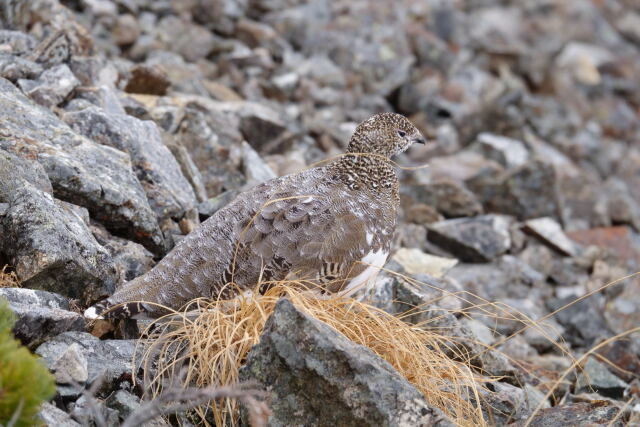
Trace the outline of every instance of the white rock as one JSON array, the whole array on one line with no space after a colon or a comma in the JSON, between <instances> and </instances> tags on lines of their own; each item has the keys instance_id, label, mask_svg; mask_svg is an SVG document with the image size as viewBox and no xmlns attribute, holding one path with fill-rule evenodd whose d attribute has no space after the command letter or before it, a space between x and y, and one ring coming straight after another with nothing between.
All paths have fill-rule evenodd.
<instances>
[{"instance_id":1,"label":"white rock","mask_svg":"<svg viewBox=\"0 0 640 427\"><path fill-rule=\"evenodd\" d=\"M458 263L458 259L441 257L427 254L418 249L412 248L400 248L392 258L403 267L408 274L427 274L437 278L441 278L453 267Z\"/></svg>"},{"instance_id":2,"label":"white rock","mask_svg":"<svg viewBox=\"0 0 640 427\"><path fill-rule=\"evenodd\" d=\"M74 382L82 384L86 382L88 378L88 367L87 360L83 353L79 344L73 342L65 351L56 362L51 366L55 373L56 382L60 384L68 384Z\"/></svg>"}]
</instances>

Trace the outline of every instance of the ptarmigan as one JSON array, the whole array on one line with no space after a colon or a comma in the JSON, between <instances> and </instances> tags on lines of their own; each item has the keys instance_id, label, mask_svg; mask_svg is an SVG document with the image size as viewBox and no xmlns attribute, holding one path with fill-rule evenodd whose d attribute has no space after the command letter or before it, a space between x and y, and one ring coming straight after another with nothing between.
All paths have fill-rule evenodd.
<instances>
[{"instance_id":1,"label":"ptarmigan","mask_svg":"<svg viewBox=\"0 0 640 427\"><path fill-rule=\"evenodd\" d=\"M405 151L413 143L425 143L421 133L402 115L391 113L378 114L359 124L350 140L346 154L322 166L271 180L238 195L236 199L217 212L186 237L149 272L123 285L109 298L87 309L84 316L92 318L154 317L165 313L156 304L178 309L195 297L232 298L241 290L254 288L257 283L293 278L321 288L323 292L341 292L348 293L371 279L384 264L389 252L399 205L398 180L390 158Z\"/></svg>"}]
</instances>

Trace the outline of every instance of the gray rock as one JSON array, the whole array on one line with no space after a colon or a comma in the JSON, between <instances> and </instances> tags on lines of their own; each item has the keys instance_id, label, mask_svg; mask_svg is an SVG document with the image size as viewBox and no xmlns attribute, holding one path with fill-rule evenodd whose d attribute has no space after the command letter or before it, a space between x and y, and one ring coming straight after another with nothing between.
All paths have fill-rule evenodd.
<instances>
[{"instance_id":1,"label":"gray rock","mask_svg":"<svg viewBox=\"0 0 640 427\"><path fill-rule=\"evenodd\" d=\"M607 209L611 220L613 224L628 224L632 226L638 231L640 231L640 205L631 193L624 181L616 178L611 178L605 183L604 190L607 195Z\"/></svg>"},{"instance_id":2,"label":"gray rock","mask_svg":"<svg viewBox=\"0 0 640 427\"><path fill-rule=\"evenodd\" d=\"M87 361L85 356L81 353L80 346L76 343L69 345L62 355L51 365L51 368L54 373L57 383L62 384L74 384L72 383L84 384L88 378Z\"/></svg>"},{"instance_id":3,"label":"gray rock","mask_svg":"<svg viewBox=\"0 0 640 427\"><path fill-rule=\"evenodd\" d=\"M70 415L50 403L46 402L41 405L40 409L39 416L42 421L43 425L47 427L80 427L80 424L73 420Z\"/></svg>"},{"instance_id":4,"label":"gray rock","mask_svg":"<svg viewBox=\"0 0 640 427\"><path fill-rule=\"evenodd\" d=\"M268 144L278 138L286 129L284 122L279 116L278 113L264 105L250 102L243 102L233 107L240 119L240 129L243 135L252 147L259 151L263 151L268 148Z\"/></svg>"},{"instance_id":5,"label":"gray rock","mask_svg":"<svg viewBox=\"0 0 640 427\"><path fill-rule=\"evenodd\" d=\"M471 262L487 262L492 260L509 249L511 245L511 239L509 231L509 218L498 215L485 215L472 218L464 218L447 220L429 224L427 239L464 261Z\"/></svg>"},{"instance_id":6,"label":"gray rock","mask_svg":"<svg viewBox=\"0 0 640 427\"><path fill-rule=\"evenodd\" d=\"M27 158L37 155L37 160L44 168L53 186L56 197L87 208L93 218L105 224L109 229L117 234L129 236L155 252L165 251L163 238L155 216L149 205L142 187L131 169L129 156L112 148L95 144L75 133L52 113L28 100L21 92L5 79L0 79L0 120L3 124L3 132L0 138L0 148Z\"/></svg>"},{"instance_id":7,"label":"gray rock","mask_svg":"<svg viewBox=\"0 0 640 427\"><path fill-rule=\"evenodd\" d=\"M565 255L574 256L578 254L578 248L576 244L565 235L560 224L552 218L546 217L526 220L524 230L539 238L541 241Z\"/></svg>"},{"instance_id":8,"label":"gray rock","mask_svg":"<svg viewBox=\"0 0 640 427\"><path fill-rule=\"evenodd\" d=\"M503 382L492 382L489 387L495 391L490 392L484 391L480 391L481 395L481 406L486 419L491 421L491 425L500 426L504 426L513 423L517 425L527 419L533 409L528 404L525 393L523 389Z\"/></svg>"},{"instance_id":9,"label":"gray rock","mask_svg":"<svg viewBox=\"0 0 640 427\"><path fill-rule=\"evenodd\" d=\"M565 330L553 317L541 320L548 312L545 307L536 302L536 298L541 298L541 295L534 298L506 298L500 301L504 303L504 311L498 311L499 318L493 319L486 317L480 319L503 335L510 335L515 332L530 324L530 320L537 323L527 328L522 334L525 339L530 346L542 352L552 349L561 339Z\"/></svg>"},{"instance_id":10,"label":"gray rock","mask_svg":"<svg viewBox=\"0 0 640 427\"><path fill-rule=\"evenodd\" d=\"M243 18L252 0L197 0L193 11L194 19L198 22L217 32L228 35L233 32L236 20Z\"/></svg>"},{"instance_id":11,"label":"gray rock","mask_svg":"<svg viewBox=\"0 0 640 427\"><path fill-rule=\"evenodd\" d=\"M511 168L521 166L528 160L529 155L527 150L521 141L506 137L489 133L482 133L478 135L475 148L481 153L488 158L496 161L507 168Z\"/></svg>"},{"instance_id":12,"label":"gray rock","mask_svg":"<svg viewBox=\"0 0 640 427\"><path fill-rule=\"evenodd\" d=\"M575 386L575 392L578 393L594 391L604 396L618 399L623 397L623 393L628 386L628 384L610 372L606 364L598 361L594 357L589 357L582 367L583 368L578 370L578 375Z\"/></svg>"},{"instance_id":13,"label":"gray rock","mask_svg":"<svg viewBox=\"0 0 640 427\"><path fill-rule=\"evenodd\" d=\"M229 190L218 195L205 201L198 206L198 211L200 216L200 220L203 221L211 216L220 209L222 208L232 201L241 191L235 190Z\"/></svg>"},{"instance_id":14,"label":"gray rock","mask_svg":"<svg viewBox=\"0 0 640 427\"><path fill-rule=\"evenodd\" d=\"M618 418L619 407L612 403L605 401L598 401L591 403L582 402L565 405L560 405L550 408L540 410L532 420L529 425L531 427L556 427L560 425L565 425L575 427L610 426L613 427L623 427L624 423Z\"/></svg>"},{"instance_id":15,"label":"gray rock","mask_svg":"<svg viewBox=\"0 0 640 427\"><path fill-rule=\"evenodd\" d=\"M170 15L163 18L158 24L157 28L158 34L157 38L164 41L166 49L181 55L187 62L194 62L207 56L214 49L216 42L214 35L205 28L183 19L179 18L174 15Z\"/></svg>"},{"instance_id":16,"label":"gray rock","mask_svg":"<svg viewBox=\"0 0 640 427\"><path fill-rule=\"evenodd\" d=\"M96 410L100 413L102 420L104 420L104 425L111 426L115 426L119 425L118 411L107 407L103 401L95 399L91 404L86 396L83 395L76 401L70 404L70 416L84 426L99 425L96 418Z\"/></svg>"},{"instance_id":17,"label":"gray rock","mask_svg":"<svg viewBox=\"0 0 640 427\"><path fill-rule=\"evenodd\" d=\"M5 45L9 46L12 53L18 55L28 54L37 46L38 40L34 37L21 31L6 30L2 29L0 32L0 45Z\"/></svg>"},{"instance_id":18,"label":"gray rock","mask_svg":"<svg viewBox=\"0 0 640 427\"><path fill-rule=\"evenodd\" d=\"M153 267L155 263L153 254L139 244L126 239L111 235L105 228L93 223L90 228L95 238L110 254L118 272L119 283L131 280L147 272Z\"/></svg>"},{"instance_id":19,"label":"gray rock","mask_svg":"<svg viewBox=\"0 0 640 427\"><path fill-rule=\"evenodd\" d=\"M269 421L271 426L298 425L374 425L379 426L404 425L453 426L441 412L428 406L420 393L403 378L386 362L364 347L354 344L328 326L301 313L287 300L280 300L267 323L259 344L252 349L240 374L240 380L256 380L268 389L273 398L271 406L272 414Z\"/></svg>"},{"instance_id":20,"label":"gray rock","mask_svg":"<svg viewBox=\"0 0 640 427\"><path fill-rule=\"evenodd\" d=\"M177 162L167 147L163 144L159 130L153 122L147 121L142 121L127 115L108 114L100 108L94 107L75 112L70 112L63 115L63 120L78 132L98 143L110 146L126 152L130 155L134 169L146 193L151 206L160 220L168 217L181 218L187 210L194 208L197 204L191 186L183 175Z\"/></svg>"},{"instance_id":21,"label":"gray rock","mask_svg":"<svg viewBox=\"0 0 640 427\"><path fill-rule=\"evenodd\" d=\"M464 185L452 180L442 179L425 185L405 186L401 186L401 191L405 194L411 197L416 201L433 207L444 216L448 218L474 216L482 213L482 206L473 194Z\"/></svg>"},{"instance_id":22,"label":"gray rock","mask_svg":"<svg viewBox=\"0 0 640 427\"><path fill-rule=\"evenodd\" d=\"M604 298L600 295L594 295L589 298L574 303L561 310L555 315L555 319L566 329L565 339L573 345L586 348L590 347L600 340L611 335L611 330L608 326L603 314L605 303ZM576 295L563 298L549 300L547 304L551 310L555 311L573 302L576 298Z\"/></svg>"},{"instance_id":23,"label":"gray rock","mask_svg":"<svg viewBox=\"0 0 640 427\"><path fill-rule=\"evenodd\" d=\"M604 315L608 325L613 332L617 334L621 334L635 327L640 324L640 310L638 310L640 302L640 281L637 276L626 281L623 291L604 306ZM640 338L635 334L628 337L640 347Z\"/></svg>"},{"instance_id":24,"label":"gray rock","mask_svg":"<svg viewBox=\"0 0 640 427\"><path fill-rule=\"evenodd\" d=\"M495 301L507 298L533 298L538 288L547 288L542 286L545 282L545 276L522 261L510 255L504 255L492 263L482 264L460 263L455 266L447 273L447 277L458 282L463 289L489 301Z\"/></svg>"},{"instance_id":25,"label":"gray rock","mask_svg":"<svg viewBox=\"0 0 640 427\"><path fill-rule=\"evenodd\" d=\"M207 194L202 175L193 161L188 151L184 146L177 144L166 144L180 166L182 173L189 182L192 188L198 202L201 203L207 200Z\"/></svg>"},{"instance_id":26,"label":"gray rock","mask_svg":"<svg viewBox=\"0 0 640 427\"><path fill-rule=\"evenodd\" d=\"M405 32L395 30L408 25L407 16L385 3L362 1L349 2L338 8L328 1L316 1L277 11L268 15L267 21L296 48L309 57L314 54L319 56L328 55L344 72L354 74L360 79L366 91L386 96L409 79L411 67L415 60L410 48L408 39Z\"/></svg>"},{"instance_id":27,"label":"gray rock","mask_svg":"<svg viewBox=\"0 0 640 427\"><path fill-rule=\"evenodd\" d=\"M118 16L115 26L113 30L113 35L115 43L120 46L127 46L133 44L137 40L140 35L140 27L135 17L130 14L123 14Z\"/></svg>"},{"instance_id":28,"label":"gray rock","mask_svg":"<svg viewBox=\"0 0 640 427\"><path fill-rule=\"evenodd\" d=\"M63 332L70 331L83 331L85 327L84 317L77 313L70 311L68 299L56 294L44 291L19 288L0 288L0 297L6 298L12 311L16 314L17 319L13 329L14 334L23 344L32 349L39 345L44 341Z\"/></svg>"},{"instance_id":29,"label":"gray rock","mask_svg":"<svg viewBox=\"0 0 640 427\"><path fill-rule=\"evenodd\" d=\"M242 169L247 180L247 185L253 186L277 177L269 165L267 165L253 148L247 143L243 141L240 147L242 162Z\"/></svg>"},{"instance_id":30,"label":"gray rock","mask_svg":"<svg viewBox=\"0 0 640 427\"><path fill-rule=\"evenodd\" d=\"M89 302L111 293L115 289L116 275L115 266L108 252L98 244L85 223L80 217L63 205L56 204L52 196L39 190L24 180L14 178L16 174L0 160L0 199L4 197L9 206L1 221L6 236L0 249L9 260L23 286L60 293L71 298L79 298L85 302Z\"/></svg>"},{"instance_id":31,"label":"gray rock","mask_svg":"<svg viewBox=\"0 0 640 427\"><path fill-rule=\"evenodd\" d=\"M81 101L88 101L93 105L100 107L108 114L122 114L122 115L126 114L125 110L121 103L117 92L112 88L103 85L96 87L82 87L77 89L73 100L67 104L65 109L68 111L79 111L91 107L89 106L81 108L70 108L71 103Z\"/></svg>"},{"instance_id":32,"label":"gray rock","mask_svg":"<svg viewBox=\"0 0 640 427\"><path fill-rule=\"evenodd\" d=\"M123 381L130 381L132 370L132 362L136 349L136 340L101 340L88 333L71 331L63 333L44 343L36 349L36 353L43 358L51 370L54 364L67 350L70 345L75 344L79 345L79 351L87 361L88 378L86 383L91 384L101 375L103 382L100 388L101 392L107 393L118 388L119 383Z\"/></svg>"},{"instance_id":33,"label":"gray rock","mask_svg":"<svg viewBox=\"0 0 640 427\"><path fill-rule=\"evenodd\" d=\"M43 69L41 65L22 57L4 53L0 53L0 77L4 78L13 82L15 82L21 79L35 79L42 73Z\"/></svg>"},{"instance_id":34,"label":"gray rock","mask_svg":"<svg viewBox=\"0 0 640 427\"><path fill-rule=\"evenodd\" d=\"M16 175L27 181L41 191L51 194L53 194L53 189L45 170L40 164L33 160L22 158L9 152L0 150L0 163L4 162L9 164L11 169L12 177L16 179Z\"/></svg>"},{"instance_id":35,"label":"gray rock","mask_svg":"<svg viewBox=\"0 0 640 427\"><path fill-rule=\"evenodd\" d=\"M559 218L558 191L555 171L551 165L539 160L533 160L519 167L507 171L490 181L482 188L471 186L471 190L477 190L483 197L485 205L489 210L516 216L519 220L548 216Z\"/></svg>"},{"instance_id":36,"label":"gray rock","mask_svg":"<svg viewBox=\"0 0 640 427\"><path fill-rule=\"evenodd\" d=\"M240 170L240 159L231 159L230 154L233 147L239 145L243 138L239 130L239 122L237 116L218 110L216 105L199 99L193 101L193 106L185 109L184 116L176 135L176 142L185 147L189 152L193 161L201 173L203 178L207 195L212 196L217 195L224 191L240 188L246 181L243 174Z\"/></svg>"},{"instance_id":37,"label":"gray rock","mask_svg":"<svg viewBox=\"0 0 640 427\"><path fill-rule=\"evenodd\" d=\"M120 419L123 420L140 407L140 399L136 396L126 391L122 390L117 390L106 399L106 406L117 411L118 411Z\"/></svg>"},{"instance_id":38,"label":"gray rock","mask_svg":"<svg viewBox=\"0 0 640 427\"><path fill-rule=\"evenodd\" d=\"M39 104L48 107L56 106L66 99L73 90L80 85L80 81L74 75L66 64L61 64L49 69L43 72L37 80L28 80L22 79L18 81L21 88L28 96Z\"/></svg>"}]
</instances>

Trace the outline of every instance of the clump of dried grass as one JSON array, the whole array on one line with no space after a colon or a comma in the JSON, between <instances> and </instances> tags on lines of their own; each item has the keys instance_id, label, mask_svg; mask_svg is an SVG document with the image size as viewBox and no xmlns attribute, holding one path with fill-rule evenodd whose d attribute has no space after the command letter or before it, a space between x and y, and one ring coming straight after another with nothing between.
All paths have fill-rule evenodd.
<instances>
[{"instance_id":1,"label":"clump of dried grass","mask_svg":"<svg viewBox=\"0 0 640 427\"><path fill-rule=\"evenodd\" d=\"M639 274L635 273L606 284L538 319L531 319L517 310L504 304L487 301L472 293L464 291L451 293L434 286L387 270L412 285L431 287L443 292L442 298L452 296L461 300L465 306L457 314L470 317L487 317L518 322L523 327L490 345L479 344L485 349L476 354L468 354L463 342L436 328L430 328L428 323L415 325L405 322L409 317L427 310L437 299L411 309L402 315L394 316L368 304L344 297L321 299L306 291L304 285L293 282L279 282L263 295L249 293L233 301L194 300L184 309L178 312L165 308L172 313L153 322L143 334L148 338L140 343L145 346L142 363L146 374L154 372L153 377L144 379L153 397L161 393L163 384L186 366L181 387L193 386L200 387L223 386L237 383L239 369L251 348L258 342L266 321L279 298L287 297L303 312L329 325L353 341L367 347L386 360L424 394L429 404L440 409L459 426L485 426L490 424L483 416L484 395L488 392L483 383L496 379L473 374L479 369L471 362L485 352L494 351L502 354L530 376L538 380L548 400L570 373L582 369L581 363L591 354L604 345L628 335L640 332L640 328L634 328L600 343L577 359L563 342L552 339L545 321L561 311L580 301ZM550 378L538 377L535 366L528 366L527 361L515 360L498 350L498 346L527 330L534 329L546 337L557 350L572 361L572 366L548 384ZM205 415L209 409L216 425L237 424L239 407L233 399L224 399L195 409L206 425ZM542 406L542 401L525 421L528 426ZM623 414L625 408L621 408L616 418Z\"/></svg>"},{"instance_id":2,"label":"clump of dried grass","mask_svg":"<svg viewBox=\"0 0 640 427\"><path fill-rule=\"evenodd\" d=\"M9 270L9 265L4 265L0 270L0 288L19 287L20 283L18 278L15 272Z\"/></svg>"},{"instance_id":3,"label":"clump of dried grass","mask_svg":"<svg viewBox=\"0 0 640 427\"><path fill-rule=\"evenodd\" d=\"M221 386L237 383L239 369L251 347L258 343L266 321L273 311L280 297L288 297L298 309L332 327L353 341L367 347L387 361L424 394L429 404L442 410L457 424L463 426L486 426L480 406L470 402L479 402L482 380L473 373L468 363L453 360L446 355L451 338L429 330L413 326L392 315L365 303L348 298L336 297L321 299L289 283L283 282L272 287L263 295L253 293L242 296L233 301L210 301L202 299L195 300L181 312L174 312L154 322L144 333L148 336L142 362L148 374L153 366L155 374L144 381L155 396L161 392L163 379L176 377L176 373L186 365L184 384L198 387ZM212 401L209 406L216 425L235 424L238 418L238 405L234 400L227 399L216 402ZM207 407L200 407L195 411L204 420Z\"/></svg>"}]
</instances>

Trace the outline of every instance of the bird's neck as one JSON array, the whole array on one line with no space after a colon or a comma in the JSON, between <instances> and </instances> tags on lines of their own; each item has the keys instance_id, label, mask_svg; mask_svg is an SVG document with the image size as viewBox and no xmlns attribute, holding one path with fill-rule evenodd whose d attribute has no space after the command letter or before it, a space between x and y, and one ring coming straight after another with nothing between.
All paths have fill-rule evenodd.
<instances>
[{"instance_id":1,"label":"bird's neck","mask_svg":"<svg viewBox=\"0 0 640 427\"><path fill-rule=\"evenodd\" d=\"M394 168L389 159L377 154L368 155L364 154L351 154L347 153L333 164L332 168L335 172L337 177L352 189L363 189L367 188L376 192L397 191L398 183L398 179Z\"/></svg>"}]
</instances>

